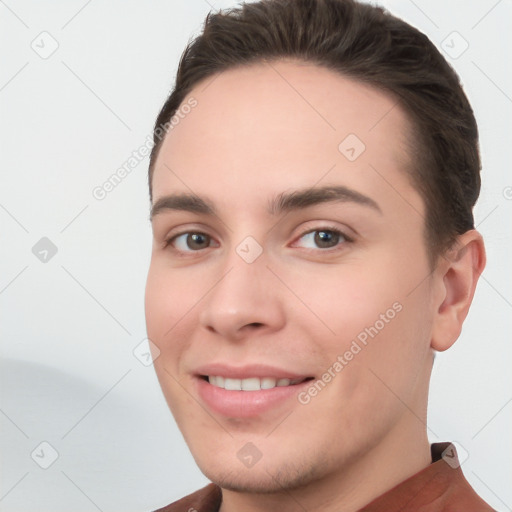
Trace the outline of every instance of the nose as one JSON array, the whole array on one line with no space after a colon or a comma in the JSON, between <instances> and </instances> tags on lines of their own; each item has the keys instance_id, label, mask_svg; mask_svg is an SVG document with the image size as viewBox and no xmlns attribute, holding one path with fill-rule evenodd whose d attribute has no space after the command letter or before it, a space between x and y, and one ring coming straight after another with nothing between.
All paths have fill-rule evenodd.
<instances>
[{"instance_id":1,"label":"nose","mask_svg":"<svg viewBox=\"0 0 512 512\"><path fill-rule=\"evenodd\" d=\"M223 275L218 280L204 300L199 318L201 326L211 332L231 341L239 341L255 333L268 334L282 329L285 323L285 312L279 288L276 284L275 277L266 266L265 259L261 257L256 262L246 263L236 253L227 266Z\"/></svg>"}]
</instances>

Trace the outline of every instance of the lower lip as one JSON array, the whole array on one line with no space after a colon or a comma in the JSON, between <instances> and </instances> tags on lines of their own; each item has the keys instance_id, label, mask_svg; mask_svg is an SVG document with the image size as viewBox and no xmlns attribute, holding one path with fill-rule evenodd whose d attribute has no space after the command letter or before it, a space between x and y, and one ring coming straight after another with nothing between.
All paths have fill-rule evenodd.
<instances>
[{"instance_id":1,"label":"lower lip","mask_svg":"<svg viewBox=\"0 0 512 512\"><path fill-rule=\"evenodd\" d=\"M197 377L198 392L200 397L212 411L227 417L238 418L249 418L258 416L271 409L278 407L291 398L296 398L298 393L310 384L311 381L305 381L299 384L288 386L279 386L269 389L254 391L236 391L228 390L212 385L207 380Z\"/></svg>"}]
</instances>

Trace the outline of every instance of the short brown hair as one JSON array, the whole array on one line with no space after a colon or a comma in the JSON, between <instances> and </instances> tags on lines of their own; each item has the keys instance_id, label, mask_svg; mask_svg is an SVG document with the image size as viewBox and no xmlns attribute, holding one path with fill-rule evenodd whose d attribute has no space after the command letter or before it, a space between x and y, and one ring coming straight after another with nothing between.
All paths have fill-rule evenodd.
<instances>
[{"instance_id":1,"label":"short brown hair","mask_svg":"<svg viewBox=\"0 0 512 512\"><path fill-rule=\"evenodd\" d=\"M411 119L415 132L412 136L410 155L413 166L409 171L413 183L424 199L426 211L425 228L427 247L431 263L454 243L456 236L474 228L473 207L480 192L480 161L478 145L478 131L473 112L456 73L428 38L415 28L381 8L349 0L262 0L207 15L202 33L188 44L180 60L175 86L160 112L155 123L154 144L150 157L149 176L150 198L152 194L151 183L155 162L162 144L161 127L170 121L191 89L201 81L219 72L253 63L291 58L319 65L346 76L373 86L394 96Z\"/></svg>"}]
</instances>

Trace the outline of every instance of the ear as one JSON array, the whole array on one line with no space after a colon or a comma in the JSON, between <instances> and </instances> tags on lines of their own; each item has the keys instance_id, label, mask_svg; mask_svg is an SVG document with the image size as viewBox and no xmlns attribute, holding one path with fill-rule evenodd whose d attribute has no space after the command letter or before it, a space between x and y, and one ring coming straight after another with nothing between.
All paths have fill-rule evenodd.
<instances>
[{"instance_id":1,"label":"ear","mask_svg":"<svg viewBox=\"0 0 512 512\"><path fill-rule=\"evenodd\" d=\"M440 257L434 275L436 291L434 309L435 307L431 346L434 350L443 351L451 347L460 335L463 323L466 317L473 298L478 278L484 269L486 261L485 250L482 236L475 230L470 230L458 237L456 243L445 255Z\"/></svg>"}]
</instances>

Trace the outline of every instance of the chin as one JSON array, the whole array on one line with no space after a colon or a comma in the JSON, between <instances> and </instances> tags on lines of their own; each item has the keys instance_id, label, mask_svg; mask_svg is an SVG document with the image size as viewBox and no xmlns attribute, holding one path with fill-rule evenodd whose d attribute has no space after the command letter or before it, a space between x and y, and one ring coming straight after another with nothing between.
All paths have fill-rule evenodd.
<instances>
[{"instance_id":1,"label":"chin","mask_svg":"<svg viewBox=\"0 0 512 512\"><path fill-rule=\"evenodd\" d=\"M260 494L270 494L302 488L323 477L323 472L312 466L308 466L304 463L298 464L277 462L263 465L261 461L251 468L240 467L227 469L227 465L220 468L218 460L215 465L198 464L203 474L211 481L222 488L234 492Z\"/></svg>"}]
</instances>

